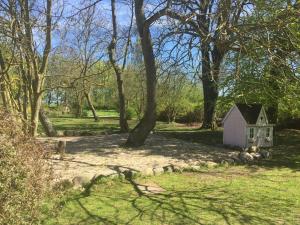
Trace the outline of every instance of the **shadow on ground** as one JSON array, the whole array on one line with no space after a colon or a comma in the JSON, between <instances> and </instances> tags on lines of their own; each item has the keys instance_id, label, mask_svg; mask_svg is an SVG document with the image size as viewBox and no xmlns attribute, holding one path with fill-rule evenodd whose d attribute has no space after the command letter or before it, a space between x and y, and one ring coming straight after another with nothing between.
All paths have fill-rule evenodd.
<instances>
[{"instance_id":1,"label":"shadow on ground","mask_svg":"<svg viewBox=\"0 0 300 225\"><path fill-rule=\"evenodd\" d=\"M70 207L68 216L64 215L70 219L70 224L136 224L140 225L155 224L176 224L180 225L203 224L293 224L297 224L300 218L291 210L294 206L290 199L286 199L280 195L280 189L276 186L268 185L276 182L276 178L266 180L264 176L255 177L255 183L265 184L258 189L262 191L261 193L254 193L246 194L245 186L237 187L232 183L234 180L226 182L223 180L218 184L210 185L190 186L188 190L177 187L168 186L161 189L161 192L151 192L151 185L145 184L129 175L124 179L112 181L106 180L107 176L100 176L89 185L83 193L71 198L64 202L65 207ZM184 176L202 177L207 174L187 174ZM103 190L103 187L109 187L116 192L108 190ZM249 188L251 188L251 177L249 177ZM183 181L176 174L178 182ZM267 186L268 190L264 192L263 191ZM72 211L79 213L73 215ZM120 168L116 167L117 173ZM150 191L144 192L145 189Z\"/></svg>"},{"instance_id":2,"label":"shadow on ground","mask_svg":"<svg viewBox=\"0 0 300 225\"><path fill-rule=\"evenodd\" d=\"M257 162L254 164L267 168L284 168L284 167L292 169L296 171L300 170L300 130L287 130L289 129L276 132L274 139L274 146L272 149L272 158L270 159ZM194 130L192 131L185 131L181 132L167 131L158 132L158 133L167 137L175 138L187 141L198 143L203 143L207 145L214 146L222 147L222 137L223 133L222 130L215 131L205 130Z\"/></svg>"}]
</instances>

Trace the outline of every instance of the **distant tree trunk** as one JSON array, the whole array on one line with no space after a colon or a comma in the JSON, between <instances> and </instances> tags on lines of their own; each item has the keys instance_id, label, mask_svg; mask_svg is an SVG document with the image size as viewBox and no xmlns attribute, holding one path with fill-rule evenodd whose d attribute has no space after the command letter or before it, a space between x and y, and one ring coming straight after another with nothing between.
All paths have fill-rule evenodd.
<instances>
[{"instance_id":1,"label":"distant tree trunk","mask_svg":"<svg viewBox=\"0 0 300 225\"><path fill-rule=\"evenodd\" d=\"M92 112L95 122L99 121L99 117L97 115L96 111L94 107L90 96L88 92L87 94L85 91L85 96L87 100L89 106Z\"/></svg>"},{"instance_id":2,"label":"distant tree trunk","mask_svg":"<svg viewBox=\"0 0 300 225\"><path fill-rule=\"evenodd\" d=\"M28 113L27 109L28 101L28 89L26 83L24 83L23 86L23 95L22 108L22 112L24 120L24 133L28 133ZM25 82L24 80L24 76L23 78L23 82Z\"/></svg>"},{"instance_id":3,"label":"distant tree trunk","mask_svg":"<svg viewBox=\"0 0 300 225\"><path fill-rule=\"evenodd\" d=\"M146 78L147 94L146 107L145 112L143 117L136 127L131 131L126 143L127 146L138 146L143 145L151 130L155 127L156 121L156 71L155 60L151 38L150 32L150 28L145 23L146 21L144 11L144 0L135 0L135 10L136 22L140 38L144 60L145 67L146 71Z\"/></svg>"},{"instance_id":4,"label":"distant tree trunk","mask_svg":"<svg viewBox=\"0 0 300 225\"><path fill-rule=\"evenodd\" d=\"M33 136L37 136L38 132L39 113L40 111L42 101L42 97L40 91L39 93L40 87L36 87L34 88L33 97L33 104L31 110L31 125L30 134ZM35 82L39 84L36 84L34 86L36 85L41 86L40 81L37 81Z\"/></svg>"},{"instance_id":5,"label":"distant tree trunk","mask_svg":"<svg viewBox=\"0 0 300 225\"><path fill-rule=\"evenodd\" d=\"M123 134L124 133L129 131L129 127L127 122L126 113L126 106L124 90L123 83L122 72L123 72L116 62L116 56L115 58L116 53L116 49L117 31L117 26L115 10L115 0L111 0L112 17L113 29L113 33L111 42L108 48L109 56L110 61L114 69L116 75L117 81L118 92L119 100L119 120L120 130Z\"/></svg>"},{"instance_id":6,"label":"distant tree trunk","mask_svg":"<svg viewBox=\"0 0 300 225\"><path fill-rule=\"evenodd\" d=\"M48 137L53 137L57 135L57 133L51 122L47 116L46 113L43 108L40 108L39 117L41 123L45 132Z\"/></svg>"},{"instance_id":7,"label":"distant tree trunk","mask_svg":"<svg viewBox=\"0 0 300 225\"><path fill-rule=\"evenodd\" d=\"M76 110L75 114L76 118L81 118L83 113L83 101L82 97L78 97L77 100L76 106Z\"/></svg>"},{"instance_id":8,"label":"distant tree trunk","mask_svg":"<svg viewBox=\"0 0 300 225\"><path fill-rule=\"evenodd\" d=\"M0 90L2 101L3 107L7 110L9 110L10 109L8 95L6 88L6 87L3 80L1 78L0 83Z\"/></svg>"},{"instance_id":9,"label":"distant tree trunk","mask_svg":"<svg viewBox=\"0 0 300 225\"><path fill-rule=\"evenodd\" d=\"M48 100L47 98L48 102L47 100L47 105L50 106L52 102L52 93L53 92L49 91L47 96Z\"/></svg>"},{"instance_id":10,"label":"distant tree trunk","mask_svg":"<svg viewBox=\"0 0 300 225\"><path fill-rule=\"evenodd\" d=\"M6 67L3 55L2 56L2 52L0 49L0 90L2 101L3 107L8 111L12 109L12 105L10 101L10 97L8 92L7 89L5 81L5 76L7 76L8 75L6 69Z\"/></svg>"}]
</instances>

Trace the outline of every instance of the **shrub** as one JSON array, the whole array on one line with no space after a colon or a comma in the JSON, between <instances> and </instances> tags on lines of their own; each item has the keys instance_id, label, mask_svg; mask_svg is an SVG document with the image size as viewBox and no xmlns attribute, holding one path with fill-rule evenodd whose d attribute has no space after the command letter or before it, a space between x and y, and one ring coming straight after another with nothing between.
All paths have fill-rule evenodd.
<instances>
[{"instance_id":1,"label":"shrub","mask_svg":"<svg viewBox=\"0 0 300 225\"><path fill-rule=\"evenodd\" d=\"M203 120L203 109L201 107L197 107L192 111L188 112L184 115L181 116L176 119L176 122L190 124L196 122L202 122Z\"/></svg>"},{"instance_id":2,"label":"shrub","mask_svg":"<svg viewBox=\"0 0 300 225\"><path fill-rule=\"evenodd\" d=\"M166 107L163 111L159 112L157 119L158 121L169 122L167 123L173 122L175 121L177 112L175 108L171 107Z\"/></svg>"},{"instance_id":3,"label":"shrub","mask_svg":"<svg viewBox=\"0 0 300 225\"><path fill-rule=\"evenodd\" d=\"M47 187L49 187L50 177L50 170L44 158L44 151L41 145L37 144L34 140L29 138L23 134L21 124L16 118L0 110L0 204L0 224L12 224L16 225L20 224L38 224L41 201L47 192Z\"/></svg>"},{"instance_id":4,"label":"shrub","mask_svg":"<svg viewBox=\"0 0 300 225\"><path fill-rule=\"evenodd\" d=\"M88 117L89 113L89 111L87 110L83 110L82 115L82 117Z\"/></svg>"},{"instance_id":5,"label":"shrub","mask_svg":"<svg viewBox=\"0 0 300 225\"><path fill-rule=\"evenodd\" d=\"M129 120L133 119L133 118L135 115L135 110L133 108L129 107L130 108L127 108L126 112L126 116L127 120Z\"/></svg>"}]
</instances>

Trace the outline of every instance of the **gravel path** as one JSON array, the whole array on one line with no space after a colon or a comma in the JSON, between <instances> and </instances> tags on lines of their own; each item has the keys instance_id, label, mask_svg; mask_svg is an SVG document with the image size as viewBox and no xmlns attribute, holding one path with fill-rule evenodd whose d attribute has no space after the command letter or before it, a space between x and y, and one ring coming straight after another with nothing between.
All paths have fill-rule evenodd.
<instances>
[{"instance_id":1,"label":"gravel path","mask_svg":"<svg viewBox=\"0 0 300 225\"><path fill-rule=\"evenodd\" d=\"M77 176L87 177L89 179L99 175L109 175L116 173L116 169L124 170L129 169L138 171L144 174L152 174L161 170L164 166L173 165L179 168L187 167L213 161L218 162L227 157L231 151L224 148L209 146L197 143L192 143L177 139L165 137L161 135L155 134L150 135L144 146L137 148L127 148L119 147L126 141L127 135L114 134L112 135L91 136L79 137L41 138L40 140L53 146L60 140L65 140L67 143L66 154L63 160L59 160L60 156L55 154L51 157L50 162L53 166L55 175L62 179L67 179L71 180Z\"/></svg>"}]
</instances>

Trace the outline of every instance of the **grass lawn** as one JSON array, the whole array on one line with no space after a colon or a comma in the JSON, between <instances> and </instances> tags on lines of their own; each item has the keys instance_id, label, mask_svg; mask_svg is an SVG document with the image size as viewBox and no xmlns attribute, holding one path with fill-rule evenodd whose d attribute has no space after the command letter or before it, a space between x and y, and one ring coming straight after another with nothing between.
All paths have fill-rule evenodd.
<instances>
[{"instance_id":1,"label":"grass lawn","mask_svg":"<svg viewBox=\"0 0 300 225\"><path fill-rule=\"evenodd\" d=\"M189 173L162 174L158 176L148 177L141 177L134 180L125 180L104 178L99 180L85 192L68 194L61 203L60 208L56 215L53 210L44 221L44 224L138 224L181 224L259 224L300 224L300 173L289 169L267 170L256 167L233 167L229 168L205 169L199 172ZM149 186L158 185L166 191L156 194L145 194L140 192L138 184Z\"/></svg>"},{"instance_id":2,"label":"grass lawn","mask_svg":"<svg viewBox=\"0 0 300 225\"><path fill-rule=\"evenodd\" d=\"M115 111L112 111L112 115L107 111L102 111L103 114L100 118L96 123L92 117L76 118L71 116L67 116L53 117L50 118L56 130L61 131L78 131L83 133L96 134L100 134L104 132L115 133L119 131L119 122L118 118L114 116ZM171 131L190 131L197 128L181 124L175 123L170 124L163 122L158 121L155 129L158 131L170 132ZM134 128L138 121L135 119L131 119L133 120L128 120L128 125L129 123L130 128ZM41 127L38 128L42 131Z\"/></svg>"},{"instance_id":3,"label":"grass lawn","mask_svg":"<svg viewBox=\"0 0 300 225\"><path fill-rule=\"evenodd\" d=\"M300 224L300 131L292 130L277 132L275 145L272 152L273 156L271 160L262 161L255 165L236 166L212 168L204 168L197 172L189 172L166 174L149 177L138 177L134 179L101 178L87 188L84 192L74 191L67 192L63 199L53 199L46 204L44 208L45 216L42 224L128 224L140 225L171 224L185 225L196 224L255 224L259 225L266 224ZM170 135L174 135L182 139L190 133L190 141L202 142L205 138L210 138L215 141L204 141L208 144L219 144L221 131L213 132L209 135L209 131L200 131L194 128L189 131L180 130L174 131L162 124L162 130ZM145 194L139 185L161 187L164 191L154 194Z\"/></svg>"},{"instance_id":4,"label":"grass lawn","mask_svg":"<svg viewBox=\"0 0 300 225\"><path fill-rule=\"evenodd\" d=\"M110 118L102 118L97 122L93 121L95 120L91 118L84 118L64 117L53 117L55 118L51 118L51 120L55 128L60 131L73 131L90 132L94 134L105 132L118 132L119 128L118 119Z\"/></svg>"},{"instance_id":5,"label":"grass lawn","mask_svg":"<svg viewBox=\"0 0 300 225\"><path fill-rule=\"evenodd\" d=\"M115 110L96 110L97 116L100 117L118 117L119 115L119 113ZM93 115L91 111L92 110L88 110L87 112L87 116L89 117L93 117Z\"/></svg>"}]
</instances>

